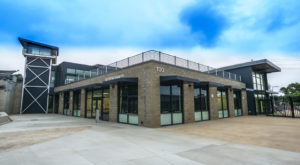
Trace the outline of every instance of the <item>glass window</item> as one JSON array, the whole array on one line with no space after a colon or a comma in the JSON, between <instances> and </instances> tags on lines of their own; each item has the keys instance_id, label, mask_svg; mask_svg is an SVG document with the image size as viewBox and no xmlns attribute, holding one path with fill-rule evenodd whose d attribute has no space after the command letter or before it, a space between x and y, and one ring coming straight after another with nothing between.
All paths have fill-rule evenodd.
<instances>
[{"instance_id":1,"label":"glass window","mask_svg":"<svg viewBox=\"0 0 300 165\"><path fill-rule=\"evenodd\" d=\"M47 48L45 48L38 46L33 45L29 45L27 48L27 52L28 54L39 55L47 56L51 56L51 49Z\"/></svg>"},{"instance_id":2,"label":"glass window","mask_svg":"<svg viewBox=\"0 0 300 165\"><path fill-rule=\"evenodd\" d=\"M75 76L67 75L66 78L65 84L66 84L70 83L75 82Z\"/></svg>"},{"instance_id":3,"label":"glass window","mask_svg":"<svg viewBox=\"0 0 300 165\"><path fill-rule=\"evenodd\" d=\"M217 93L218 101L219 117L220 118L226 118L229 116L228 112L229 114L228 108L228 104L227 99L228 101L227 97L227 93L226 89L218 89Z\"/></svg>"},{"instance_id":4,"label":"glass window","mask_svg":"<svg viewBox=\"0 0 300 165\"><path fill-rule=\"evenodd\" d=\"M64 108L69 109L69 93L64 93Z\"/></svg>"},{"instance_id":5,"label":"glass window","mask_svg":"<svg viewBox=\"0 0 300 165\"><path fill-rule=\"evenodd\" d=\"M161 84L160 88L161 102L161 113L171 113L171 107L170 100L171 102L170 94L171 96L170 86L162 86Z\"/></svg>"},{"instance_id":6,"label":"glass window","mask_svg":"<svg viewBox=\"0 0 300 165\"><path fill-rule=\"evenodd\" d=\"M109 98L110 97L110 93L109 88L105 88L104 90L103 88L103 97Z\"/></svg>"},{"instance_id":7,"label":"glass window","mask_svg":"<svg viewBox=\"0 0 300 165\"><path fill-rule=\"evenodd\" d=\"M222 97L221 97L222 95L221 91L217 91L218 105L218 110L222 110L223 108L222 101Z\"/></svg>"},{"instance_id":8,"label":"glass window","mask_svg":"<svg viewBox=\"0 0 300 165\"><path fill-rule=\"evenodd\" d=\"M79 80L83 80L84 78L84 73L86 73L82 70L76 70L76 76L78 79Z\"/></svg>"},{"instance_id":9,"label":"glass window","mask_svg":"<svg viewBox=\"0 0 300 165\"><path fill-rule=\"evenodd\" d=\"M90 72L91 71L85 71L84 75L86 79L87 78L90 78L91 77Z\"/></svg>"},{"instance_id":10,"label":"glass window","mask_svg":"<svg viewBox=\"0 0 300 165\"><path fill-rule=\"evenodd\" d=\"M253 89L256 90L265 90L265 78L263 74L255 72L251 73L253 74Z\"/></svg>"},{"instance_id":11,"label":"glass window","mask_svg":"<svg viewBox=\"0 0 300 165\"><path fill-rule=\"evenodd\" d=\"M223 110L227 110L228 109L227 102L227 95L225 91L222 91L222 96L223 106Z\"/></svg>"},{"instance_id":12,"label":"glass window","mask_svg":"<svg viewBox=\"0 0 300 165\"><path fill-rule=\"evenodd\" d=\"M257 90L261 90L261 85L259 84L257 84Z\"/></svg>"},{"instance_id":13,"label":"glass window","mask_svg":"<svg viewBox=\"0 0 300 165\"><path fill-rule=\"evenodd\" d=\"M76 72L76 70L75 69L67 68L67 73L70 74L75 74Z\"/></svg>"},{"instance_id":14,"label":"glass window","mask_svg":"<svg viewBox=\"0 0 300 165\"><path fill-rule=\"evenodd\" d=\"M73 102L73 116L78 116L79 118L80 114L80 101L81 97L80 90L76 91L74 91Z\"/></svg>"},{"instance_id":15,"label":"glass window","mask_svg":"<svg viewBox=\"0 0 300 165\"><path fill-rule=\"evenodd\" d=\"M109 114L110 103L109 98L103 98L103 113L105 114Z\"/></svg>"},{"instance_id":16,"label":"glass window","mask_svg":"<svg viewBox=\"0 0 300 165\"><path fill-rule=\"evenodd\" d=\"M172 107L172 111L175 112L182 112L181 99L181 87L176 85L172 85L172 96L171 94L172 99L171 101Z\"/></svg>"},{"instance_id":17,"label":"glass window","mask_svg":"<svg viewBox=\"0 0 300 165\"><path fill-rule=\"evenodd\" d=\"M261 82L261 90L265 90L265 85L264 81L265 81L264 77L262 77Z\"/></svg>"},{"instance_id":18,"label":"glass window","mask_svg":"<svg viewBox=\"0 0 300 165\"><path fill-rule=\"evenodd\" d=\"M45 48L40 48L40 55L50 56L51 54L51 49Z\"/></svg>"},{"instance_id":19,"label":"glass window","mask_svg":"<svg viewBox=\"0 0 300 165\"><path fill-rule=\"evenodd\" d=\"M64 94L64 101L63 105L64 109L63 114L65 115L69 115L69 93L67 92L65 93Z\"/></svg>"},{"instance_id":20,"label":"glass window","mask_svg":"<svg viewBox=\"0 0 300 165\"><path fill-rule=\"evenodd\" d=\"M207 92L207 88L205 87L195 87L194 90L194 98L195 116L195 121L208 120L209 120L208 105L208 103L207 98L208 100Z\"/></svg>"},{"instance_id":21,"label":"glass window","mask_svg":"<svg viewBox=\"0 0 300 165\"><path fill-rule=\"evenodd\" d=\"M180 82L174 82L170 83L161 83L160 88L161 108L161 125L165 125L178 124L183 122L183 117L182 112L183 108L182 103L182 83Z\"/></svg>"},{"instance_id":22,"label":"glass window","mask_svg":"<svg viewBox=\"0 0 300 165\"><path fill-rule=\"evenodd\" d=\"M127 108L128 108L127 103L128 98L127 96L127 92L124 86L120 87L120 92L119 105L120 103L119 113L128 113Z\"/></svg>"},{"instance_id":23,"label":"glass window","mask_svg":"<svg viewBox=\"0 0 300 165\"><path fill-rule=\"evenodd\" d=\"M80 91L75 91L74 94L73 101L74 99L73 104L73 109L78 110L80 109L80 95L81 97Z\"/></svg>"},{"instance_id":24,"label":"glass window","mask_svg":"<svg viewBox=\"0 0 300 165\"><path fill-rule=\"evenodd\" d=\"M242 114L241 98L241 91L234 91L233 96L234 100L234 104L235 116L241 116Z\"/></svg>"},{"instance_id":25,"label":"glass window","mask_svg":"<svg viewBox=\"0 0 300 165\"><path fill-rule=\"evenodd\" d=\"M201 104L200 101L201 100L200 95L200 89L198 88L194 88L194 103L195 111L198 112L199 111L200 112L201 111L200 104Z\"/></svg>"},{"instance_id":26,"label":"glass window","mask_svg":"<svg viewBox=\"0 0 300 165\"><path fill-rule=\"evenodd\" d=\"M138 93L137 84L119 84L119 116L118 121L123 123L134 124L138 124Z\"/></svg>"},{"instance_id":27,"label":"glass window","mask_svg":"<svg viewBox=\"0 0 300 165\"><path fill-rule=\"evenodd\" d=\"M92 78L93 77L97 76L97 72L93 71L91 73Z\"/></svg>"},{"instance_id":28,"label":"glass window","mask_svg":"<svg viewBox=\"0 0 300 165\"><path fill-rule=\"evenodd\" d=\"M66 78L65 82L66 80L66 84L69 83L76 81L78 81L88 78L92 77L97 76L97 72L93 72L89 71L76 69L68 68L67 69L67 76L75 76L73 77L75 78L71 79L75 81L67 80Z\"/></svg>"},{"instance_id":29,"label":"glass window","mask_svg":"<svg viewBox=\"0 0 300 165\"><path fill-rule=\"evenodd\" d=\"M83 76L84 75L84 71L82 70L76 70L76 74L79 75Z\"/></svg>"},{"instance_id":30,"label":"glass window","mask_svg":"<svg viewBox=\"0 0 300 165\"><path fill-rule=\"evenodd\" d=\"M54 87L55 85L55 71L51 71L51 76L50 83L50 87Z\"/></svg>"}]
</instances>

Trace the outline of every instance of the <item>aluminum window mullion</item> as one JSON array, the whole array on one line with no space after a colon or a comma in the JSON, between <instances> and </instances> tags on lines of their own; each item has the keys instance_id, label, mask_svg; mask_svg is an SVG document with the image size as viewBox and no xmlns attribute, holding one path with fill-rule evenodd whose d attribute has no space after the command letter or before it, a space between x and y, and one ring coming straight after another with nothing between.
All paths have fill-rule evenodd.
<instances>
[{"instance_id":1,"label":"aluminum window mullion","mask_svg":"<svg viewBox=\"0 0 300 165\"><path fill-rule=\"evenodd\" d=\"M199 101L200 106L201 116L201 122L203 119L203 110L201 104L202 106L202 97L201 86L199 89L200 99L200 103Z\"/></svg>"},{"instance_id":2,"label":"aluminum window mullion","mask_svg":"<svg viewBox=\"0 0 300 165\"><path fill-rule=\"evenodd\" d=\"M170 97L169 95L170 99L170 104L171 112L170 110L171 114L171 125L173 125L173 109L172 100L173 102L172 95L172 85L169 85L170 93Z\"/></svg>"},{"instance_id":3,"label":"aluminum window mullion","mask_svg":"<svg viewBox=\"0 0 300 165\"><path fill-rule=\"evenodd\" d=\"M223 95L223 90L221 90L221 99L222 107L221 105L223 117L221 118L224 118L224 108Z\"/></svg>"}]
</instances>

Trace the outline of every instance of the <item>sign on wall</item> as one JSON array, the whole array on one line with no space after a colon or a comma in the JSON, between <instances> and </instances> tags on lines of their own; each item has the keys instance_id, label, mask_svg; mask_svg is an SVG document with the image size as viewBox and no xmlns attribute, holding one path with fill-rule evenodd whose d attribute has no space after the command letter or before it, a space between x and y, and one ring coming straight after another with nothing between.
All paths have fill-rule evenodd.
<instances>
[{"instance_id":1,"label":"sign on wall","mask_svg":"<svg viewBox=\"0 0 300 165\"><path fill-rule=\"evenodd\" d=\"M156 67L156 71L159 72L164 72L164 68L162 67Z\"/></svg>"}]
</instances>

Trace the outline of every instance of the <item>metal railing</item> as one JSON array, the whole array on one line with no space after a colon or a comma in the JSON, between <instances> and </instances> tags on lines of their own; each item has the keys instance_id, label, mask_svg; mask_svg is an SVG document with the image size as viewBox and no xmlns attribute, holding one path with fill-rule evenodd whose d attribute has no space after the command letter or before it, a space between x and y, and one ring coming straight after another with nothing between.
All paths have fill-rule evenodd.
<instances>
[{"instance_id":1,"label":"metal railing","mask_svg":"<svg viewBox=\"0 0 300 165\"><path fill-rule=\"evenodd\" d=\"M90 71L89 74L85 74L83 78L84 79L102 75L109 73L135 65L145 62L150 61L156 61L176 66L196 71L200 72L219 77L226 78L232 80L241 81L241 76L237 74L231 73L198 63L178 57L157 51L153 50L149 50L151 51L144 52L124 59L96 69ZM72 81L73 82L77 80Z\"/></svg>"},{"instance_id":2,"label":"metal railing","mask_svg":"<svg viewBox=\"0 0 300 165\"><path fill-rule=\"evenodd\" d=\"M157 51L152 50L150 51L144 52L140 54L118 61L108 65L108 66L113 67L120 69L128 67L133 65L152 60L177 66L205 73L219 77L225 78L238 81L241 81L241 77L240 75L228 72L214 68L198 63L178 57L164 53Z\"/></svg>"},{"instance_id":3,"label":"metal railing","mask_svg":"<svg viewBox=\"0 0 300 165\"><path fill-rule=\"evenodd\" d=\"M267 115L270 116L290 117L295 118L300 118L300 96L292 96L294 97L288 96L273 96L272 98L271 96L270 103L271 107L268 111L267 109Z\"/></svg>"}]
</instances>

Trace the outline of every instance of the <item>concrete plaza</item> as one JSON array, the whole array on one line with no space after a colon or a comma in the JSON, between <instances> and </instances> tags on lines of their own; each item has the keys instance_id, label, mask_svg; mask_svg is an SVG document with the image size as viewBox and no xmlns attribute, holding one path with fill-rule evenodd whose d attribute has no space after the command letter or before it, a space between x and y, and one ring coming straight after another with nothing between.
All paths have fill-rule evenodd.
<instances>
[{"instance_id":1,"label":"concrete plaza","mask_svg":"<svg viewBox=\"0 0 300 165\"><path fill-rule=\"evenodd\" d=\"M300 153L250 144L245 144L214 139L188 133L173 130L174 126L156 129L102 121L98 123L91 119L80 118L49 114L47 115L17 115L11 116L13 122L0 126L0 159L1 165L12 164L26 164L30 165L39 164L74 164L92 164L123 164L157 164L161 165L168 164L187 164L191 165L196 164L300 164ZM202 125L212 121L208 121L195 124ZM201 129L195 129L195 131L201 131Z\"/></svg>"}]
</instances>

